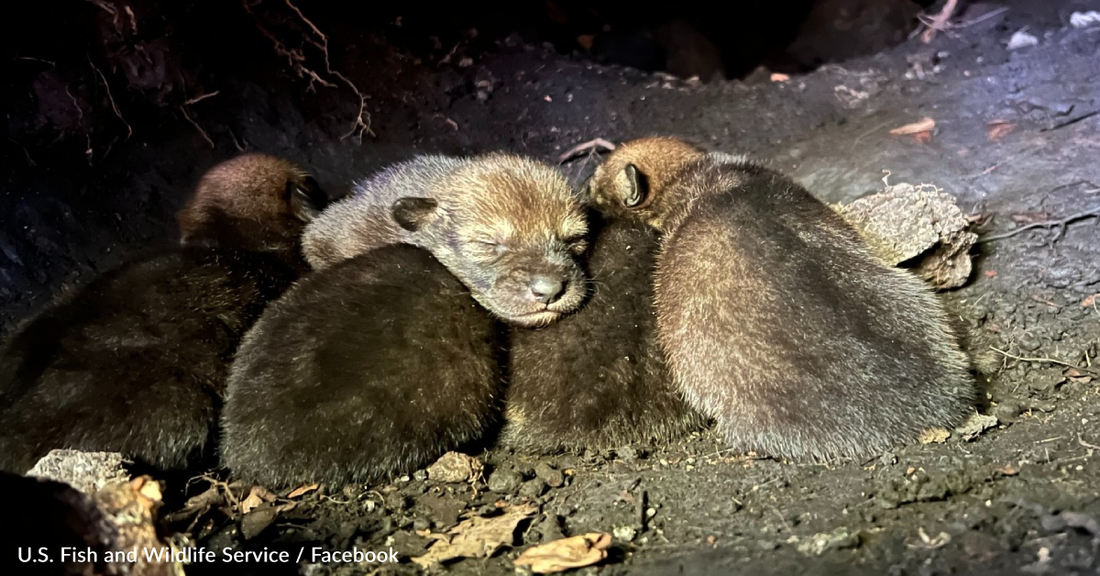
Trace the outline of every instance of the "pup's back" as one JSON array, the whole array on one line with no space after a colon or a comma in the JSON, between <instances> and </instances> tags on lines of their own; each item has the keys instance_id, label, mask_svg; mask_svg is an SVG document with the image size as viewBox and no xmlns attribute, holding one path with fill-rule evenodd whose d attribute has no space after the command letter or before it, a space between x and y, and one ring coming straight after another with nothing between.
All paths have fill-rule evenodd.
<instances>
[{"instance_id":1,"label":"pup's back","mask_svg":"<svg viewBox=\"0 0 1100 576\"><path fill-rule=\"evenodd\" d=\"M644 225L625 221L609 223L597 232L588 263L593 295L579 311L541 329L516 329L512 331L509 387L507 393L503 442L518 449L542 452L614 447L645 442L670 440L702 425L702 419L687 406L674 388L657 340L652 287L653 262L658 246L657 234Z\"/></svg>"},{"instance_id":2,"label":"pup's back","mask_svg":"<svg viewBox=\"0 0 1100 576\"><path fill-rule=\"evenodd\" d=\"M780 456L821 458L862 455L917 436L923 428L956 424L971 406L972 390L963 354L955 345L943 311L929 290L916 277L878 263L854 230L822 203L785 176L759 167L737 163L702 162L668 192L696 198L687 207L669 218L656 276L659 332L678 384L692 403L715 417L734 447ZM722 182L740 181L733 189L721 189ZM679 185L691 185L695 190L674 190Z\"/></svg>"},{"instance_id":3,"label":"pup's back","mask_svg":"<svg viewBox=\"0 0 1100 576\"><path fill-rule=\"evenodd\" d=\"M400 245L376 249L308 276L268 309L243 342L233 365L223 420L223 461L236 475L275 487L311 481L341 485L408 473L481 434L495 414L501 382L497 361L496 324L472 299L464 286L427 252L410 246Z\"/></svg>"}]
</instances>

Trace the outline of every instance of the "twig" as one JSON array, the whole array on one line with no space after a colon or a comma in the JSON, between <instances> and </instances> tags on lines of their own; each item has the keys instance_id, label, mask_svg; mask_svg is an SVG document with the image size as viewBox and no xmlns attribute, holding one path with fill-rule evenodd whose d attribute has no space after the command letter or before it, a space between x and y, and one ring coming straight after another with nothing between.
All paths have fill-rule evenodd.
<instances>
[{"instance_id":1,"label":"twig","mask_svg":"<svg viewBox=\"0 0 1100 576\"><path fill-rule=\"evenodd\" d=\"M950 24L950 28L955 29L968 27L979 23L1001 14L1009 10L1009 7L1002 7L986 13L971 20Z\"/></svg>"},{"instance_id":2,"label":"twig","mask_svg":"<svg viewBox=\"0 0 1100 576\"><path fill-rule=\"evenodd\" d=\"M944 30L947 23L953 14L957 6L958 0L947 0L944 6L938 14L933 17L931 21L926 23L927 29L921 36L922 43L929 44L934 38L938 30Z\"/></svg>"},{"instance_id":3,"label":"twig","mask_svg":"<svg viewBox=\"0 0 1100 576\"><path fill-rule=\"evenodd\" d=\"M1100 450L1100 446L1097 446L1084 441L1081 435L1079 433L1078 438L1078 443L1082 446L1091 449Z\"/></svg>"},{"instance_id":4,"label":"twig","mask_svg":"<svg viewBox=\"0 0 1100 576\"><path fill-rule=\"evenodd\" d=\"M189 123L196 128L205 141L209 144L212 149L215 148L215 144L205 131L189 114L185 106L179 106L178 108Z\"/></svg>"},{"instance_id":5,"label":"twig","mask_svg":"<svg viewBox=\"0 0 1100 576\"><path fill-rule=\"evenodd\" d=\"M19 60L39 62L47 64L52 68L56 68L56 62L39 58L23 56L19 56L14 58L15 60Z\"/></svg>"},{"instance_id":6,"label":"twig","mask_svg":"<svg viewBox=\"0 0 1100 576\"><path fill-rule=\"evenodd\" d=\"M300 9L289 0L285 0L286 5L297 14L300 19L321 39L321 43L313 42L322 51L326 72L331 75L336 77L351 89L359 101L358 113L350 130L342 136L341 140L353 135L358 137L361 144L363 132L375 135L370 127L370 115L365 109L365 97L351 80L339 71L333 70L330 64L330 57L328 47L328 38L317 26L304 15Z\"/></svg>"},{"instance_id":7,"label":"twig","mask_svg":"<svg viewBox=\"0 0 1100 576\"><path fill-rule=\"evenodd\" d=\"M1038 130L1041 132L1047 132L1063 128L1100 114L1100 110L1093 111L1074 117L1055 125Z\"/></svg>"},{"instance_id":8,"label":"twig","mask_svg":"<svg viewBox=\"0 0 1100 576\"><path fill-rule=\"evenodd\" d=\"M1080 219L1100 216L1100 208L1093 208L1091 210L1080 212L1058 220L1054 220L1037 222L1023 226L1007 232L979 238L978 243L982 243L999 240L1011 237L1030 229L1043 228L1060 227L1062 231L1060 235L1064 232L1066 225Z\"/></svg>"},{"instance_id":9,"label":"twig","mask_svg":"<svg viewBox=\"0 0 1100 576\"><path fill-rule=\"evenodd\" d=\"M559 156L559 163L563 163L583 152L595 151L597 148L609 151L616 150L616 145L608 140L601 138L596 138L585 142L581 143L571 148Z\"/></svg>"},{"instance_id":10,"label":"twig","mask_svg":"<svg viewBox=\"0 0 1100 576\"><path fill-rule=\"evenodd\" d=\"M187 100L182 104L185 106L189 106L211 97L217 96L221 91L215 91L210 93L201 95Z\"/></svg>"},{"instance_id":11,"label":"twig","mask_svg":"<svg viewBox=\"0 0 1100 576\"><path fill-rule=\"evenodd\" d=\"M101 80L106 90L110 104L115 114L125 125L127 129L127 140L132 136L133 130L131 126L122 115L114 100L108 83L106 78L100 70L95 66L90 57L86 55L89 65Z\"/></svg>"},{"instance_id":12,"label":"twig","mask_svg":"<svg viewBox=\"0 0 1100 576\"><path fill-rule=\"evenodd\" d=\"M325 68L324 73L334 77L351 89L358 100L358 112L348 132L341 136L342 139L355 135L361 144L363 134L376 135L371 129L370 113L366 111L366 97L347 76L331 67L327 36L290 0L284 0L287 7L295 13L301 22L309 28L320 40L306 37L307 41L322 52ZM242 5L246 11L254 17L256 26L265 37L272 41L276 54L286 57L291 68L302 78L309 78L308 92L313 92L315 83L328 88L335 88L336 84L328 81L315 71L305 65L306 57L302 50L288 48L270 31L259 22L252 10L259 2L250 3L246 0L242 0Z\"/></svg>"},{"instance_id":13,"label":"twig","mask_svg":"<svg viewBox=\"0 0 1100 576\"><path fill-rule=\"evenodd\" d=\"M1013 359L1018 361L1027 362L1042 362L1054 364L1085 371L1087 371L1076 365L1050 358L1040 357L1035 358L1023 357L1014 355L990 345L989 348L994 351L1001 354L1007 358Z\"/></svg>"}]
</instances>

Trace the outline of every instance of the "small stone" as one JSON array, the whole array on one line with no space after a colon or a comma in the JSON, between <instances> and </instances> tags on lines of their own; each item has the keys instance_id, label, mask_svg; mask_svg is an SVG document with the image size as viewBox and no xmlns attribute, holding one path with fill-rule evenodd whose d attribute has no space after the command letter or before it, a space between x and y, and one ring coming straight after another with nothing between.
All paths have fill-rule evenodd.
<instances>
[{"instance_id":1,"label":"small stone","mask_svg":"<svg viewBox=\"0 0 1100 576\"><path fill-rule=\"evenodd\" d=\"M562 472L545 463L540 463L535 466L535 475L551 487L558 488L564 484L564 476Z\"/></svg>"},{"instance_id":2,"label":"small stone","mask_svg":"<svg viewBox=\"0 0 1100 576\"><path fill-rule=\"evenodd\" d=\"M612 533L615 539L621 541L630 542L635 538L637 533L636 530L633 526L621 526L613 528Z\"/></svg>"},{"instance_id":3,"label":"small stone","mask_svg":"<svg viewBox=\"0 0 1100 576\"><path fill-rule=\"evenodd\" d=\"M417 481L423 481L427 479L428 475L426 470L421 469L414 472L413 475L413 479Z\"/></svg>"},{"instance_id":4,"label":"small stone","mask_svg":"<svg viewBox=\"0 0 1100 576\"><path fill-rule=\"evenodd\" d=\"M1014 402L1007 401L999 403L991 409L991 415L1002 421L1010 421L1014 419L1020 414L1021 410L1020 405Z\"/></svg>"},{"instance_id":5,"label":"small stone","mask_svg":"<svg viewBox=\"0 0 1100 576\"><path fill-rule=\"evenodd\" d=\"M523 482L523 478L519 473L509 469L498 469L491 474L488 480L488 487L490 491L502 494L514 493Z\"/></svg>"},{"instance_id":6,"label":"small stone","mask_svg":"<svg viewBox=\"0 0 1100 576\"><path fill-rule=\"evenodd\" d=\"M426 469L427 477L434 481L450 483L459 483L472 481L481 475L484 467L480 461L468 455L452 451L445 454Z\"/></svg>"},{"instance_id":7,"label":"small stone","mask_svg":"<svg viewBox=\"0 0 1100 576\"><path fill-rule=\"evenodd\" d=\"M628 462L635 460L638 456L637 451L632 447L628 446L624 446L615 450L616 454L621 459Z\"/></svg>"},{"instance_id":8,"label":"small stone","mask_svg":"<svg viewBox=\"0 0 1100 576\"><path fill-rule=\"evenodd\" d=\"M1007 48L1010 50L1014 50L1026 47L1034 46L1038 44L1038 39L1037 37L1026 32L1025 30L1021 29L1012 35L1008 43Z\"/></svg>"},{"instance_id":9,"label":"small stone","mask_svg":"<svg viewBox=\"0 0 1100 576\"><path fill-rule=\"evenodd\" d=\"M821 555L828 551L852 548L857 548L860 544L860 538L858 533L850 533L847 528L841 527L831 532L816 534L808 540L798 545L798 550L804 554Z\"/></svg>"},{"instance_id":10,"label":"small stone","mask_svg":"<svg viewBox=\"0 0 1100 576\"><path fill-rule=\"evenodd\" d=\"M541 478L535 478L535 479L525 482L521 485L518 492L521 497L529 498L532 499L540 497L547 490L547 485Z\"/></svg>"},{"instance_id":11,"label":"small stone","mask_svg":"<svg viewBox=\"0 0 1100 576\"><path fill-rule=\"evenodd\" d=\"M417 531L421 531L428 530L431 526L431 522L429 519L422 517L418 517L413 520L413 529Z\"/></svg>"},{"instance_id":12,"label":"small stone","mask_svg":"<svg viewBox=\"0 0 1100 576\"><path fill-rule=\"evenodd\" d=\"M1034 351L1039 349L1041 345L1040 340L1034 335L1024 331L1016 340L1018 345L1022 350L1029 351Z\"/></svg>"},{"instance_id":13,"label":"small stone","mask_svg":"<svg viewBox=\"0 0 1100 576\"><path fill-rule=\"evenodd\" d=\"M92 494L112 482L120 480L128 480L129 476L123 468L124 459L121 454L108 452L84 452L77 450L52 450L37 462L33 468L27 472L28 476L42 477L64 482L87 494Z\"/></svg>"}]
</instances>

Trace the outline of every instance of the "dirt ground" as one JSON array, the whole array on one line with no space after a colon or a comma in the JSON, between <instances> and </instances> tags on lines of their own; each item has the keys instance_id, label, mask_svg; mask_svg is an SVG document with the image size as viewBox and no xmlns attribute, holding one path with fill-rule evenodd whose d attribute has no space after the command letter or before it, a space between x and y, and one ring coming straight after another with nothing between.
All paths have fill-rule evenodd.
<instances>
[{"instance_id":1,"label":"dirt ground","mask_svg":"<svg viewBox=\"0 0 1100 576\"><path fill-rule=\"evenodd\" d=\"M350 90L335 88L309 93L292 77L273 87L246 75L222 79L217 95L189 107L216 147L184 119L136 127L129 140L95 152L93 167L66 168L7 153L0 215L0 318L6 331L54 291L173 237L172 214L203 169L243 148L280 154L308 164L334 196L353 179L417 152L470 153L506 148L552 161L576 143L600 137L616 141L649 134L680 134L728 152L746 152L790 173L827 202L849 201L892 182L932 183L954 195L987 235L1100 208L1100 26L1080 29L1068 25L1070 12L1100 8L1096 1L969 3L970 16L1007 6L1008 10L937 36L930 45L917 40L777 82L764 75L707 84L594 63L509 37L449 60L415 59L379 36L362 36L338 63L366 96L371 135L340 139L355 119L357 104ZM610 452L535 458L495 449L469 449L487 465L485 482L443 485L416 475L348 494L309 493L261 534L245 540L235 519L202 521L192 532L202 546L259 549L317 544L328 549L395 547L403 558L421 555L431 542L416 531L446 532L464 514L490 514L498 503L535 502L541 512L520 527L517 543L487 559L461 559L444 570L454 575L515 573L511 562L525 546L585 532L615 533L610 560L580 574L885 574L890 576L948 574L1100 574L1100 360L1100 256L1100 218L1092 217L980 244L972 282L942 296L957 317L986 399L981 409L998 423L971 436L956 431L945 442L910 445L868 460L807 464L758 459L725 451L718 437L709 432L670 446L629 446ZM416 564L313 566L308 574L416 574ZM889 130L928 117L936 122L931 135L891 135ZM1038 44L1008 51L1009 37L1026 26ZM245 573L240 566L198 566L188 573ZM582 158L567 167L578 178L596 162ZM296 573L296 566L265 566L256 574ZM559 482L544 464L569 473Z\"/></svg>"}]
</instances>

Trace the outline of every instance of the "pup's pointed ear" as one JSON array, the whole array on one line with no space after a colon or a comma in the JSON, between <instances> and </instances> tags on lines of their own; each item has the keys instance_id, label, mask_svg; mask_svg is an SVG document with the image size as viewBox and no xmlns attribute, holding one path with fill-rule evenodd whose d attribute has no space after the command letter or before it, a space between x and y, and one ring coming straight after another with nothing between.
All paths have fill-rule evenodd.
<instances>
[{"instance_id":1,"label":"pup's pointed ear","mask_svg":"<svg viewBox=\"0 0 1100 576\"><path fill-rule=\"evenodd\" d=\"M434 216L438 207L438 202L432 198L414 197L405 197L397 200L392 207L392 217L404 230L416 232Z\"/></svg>"},{"instance_id":2,"label":"pup's pointed ear","mask_svg":"<svg viewBox=\"0 0 1100 576\"><path fill-rule=\"evenodd\" d=\"M288 180L286 184L286 191L293 215L300 220L307 223L311 221L328 205L329 199L312 176L307 176L302 184L298 184L292 181Z\"/></svg>"},{"instance_id":3,"label":"pup's pointed ear","mask_svg":"<svg viewBox=\"0 0 1100 576\"><path fill-rule=\"evenodd\" d=\"M624 170L628 184L627 193L622 201L624 206L628 208L635 208L644 202L648 195L648 183L644 175L637 168L634 164L627 164Z\"/></svg>"}]
</instances>

